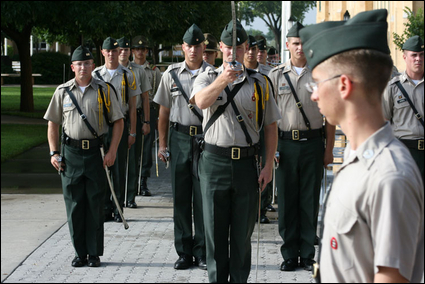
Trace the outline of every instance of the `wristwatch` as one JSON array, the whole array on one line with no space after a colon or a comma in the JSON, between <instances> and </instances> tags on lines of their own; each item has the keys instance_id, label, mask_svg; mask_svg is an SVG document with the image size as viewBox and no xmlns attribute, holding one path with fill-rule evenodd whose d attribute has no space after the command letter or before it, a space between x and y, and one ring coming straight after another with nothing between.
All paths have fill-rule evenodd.
<instances>
[{"instance_id":1,"label":"wristwatch","mask_svg":"<svg viewBox=\"0 0 425 284\"><path fill-rule=\"evenodd\" d=\"M143 121L143 123L148 124L151 122L149 121Z\"/></svg>"},{"instance_id":2,"label":"wristwatch","mask_svg":"<svg viewBox=\"0 0 425 284\"><path fill-rule=\"evenodd\" d=\"M56 154L60 154L60 152L58 151L50 151L50 157L54 156Z\"/></svg>"},{"instance_id":3,"label":"wristwatch","mask_svg":"<svg viewBox=\"0 0 425 284\"><path fill-rule=\"evenodd\" d=\"M130 133L129 135L133 137L136 137L136 133Z\"/></svg>"}]
</instances>

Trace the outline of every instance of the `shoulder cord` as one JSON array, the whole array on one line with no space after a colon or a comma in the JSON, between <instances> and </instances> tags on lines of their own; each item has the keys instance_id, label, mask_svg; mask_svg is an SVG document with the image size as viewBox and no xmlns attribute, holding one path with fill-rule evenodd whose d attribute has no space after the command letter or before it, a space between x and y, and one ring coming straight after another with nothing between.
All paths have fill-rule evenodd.
<instances>
[{"instance_id":1,"label":"shoulder cord","mask_svg":"<svg viewBox=\"0 0 425 284\"><path fill-rule=\"evenodd\" d=\"M108 88L108 92L107 99L105 93L101 85L99 85L98 93L99 111L99 124L100 130L103 126L103 120L102 111L103 109L103 114L107 123L110 128L113 124L109 119L107 114L110 112L110 107L111 103L110 98L110 86L108 83L107 88ZM103 108L100 108L102 104Z\"/></svg>"}]
</instances>

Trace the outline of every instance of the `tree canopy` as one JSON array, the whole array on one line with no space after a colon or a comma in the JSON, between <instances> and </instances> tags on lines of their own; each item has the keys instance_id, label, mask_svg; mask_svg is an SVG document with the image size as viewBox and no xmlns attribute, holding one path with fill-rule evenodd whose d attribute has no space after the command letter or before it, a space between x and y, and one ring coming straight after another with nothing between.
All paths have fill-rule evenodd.
<instances>
[{"instance_id":1,"label":"tree canopy","mask_svg":"<svg viewBox=\"0 0 425 284\"><path fill-rule=\"evenodd\" d=\"M159 44L166 46L181 44L184 33L195 22L205 33L209 32L219 38L224 27L231 19L231 6L229 1L88 1L1 1L1 29L3 33L17 44L21 63L21 111L30 112L34 111L32 89L32 68L29 43L31 34L36 34L50 43L57 41L64 44L70 45L72 49L80 45L95 47L99 50L104 39L109 36L117 38L124 36L132 38L137 35L143 35L149 40L155 56L157 57ZM100 65L100 52L96 52L96 62Z\"/></svg>"},{"instance_id":2,"label":"tree canopy","mask_svg":"<svg viewBox=\"0 0 425 284\"><path fill-rule=\"evenodd\" d=\"M413 36L417 35L424 39L424 12L422 8L419 8L416 14L409 8L405 7L404 11L408 16L407 15L408 22L403 24L406 26L406 27L402 35L398 35L397 33L393 33L394 40L393 41L396 46L401 50L403 45L406 40Z\"/></svg>"},{"instance_id":3,"label":"tree canopy","mask_svg":"<svg viewBox=\"0 0 425 284\"><path fill-rule=\"evenodd\" d=\"M238 14L240 19L245 20L249 24L257 17L261 18L266 24L274 34L277 49L280 50L281 34L281 25L282 1L240 1L238 6L239 8ZM305 12L312 8L316 6L316 1L291 1L291 15L293 19L302 23L305 17Z\"/></svg>"}]
</instances>

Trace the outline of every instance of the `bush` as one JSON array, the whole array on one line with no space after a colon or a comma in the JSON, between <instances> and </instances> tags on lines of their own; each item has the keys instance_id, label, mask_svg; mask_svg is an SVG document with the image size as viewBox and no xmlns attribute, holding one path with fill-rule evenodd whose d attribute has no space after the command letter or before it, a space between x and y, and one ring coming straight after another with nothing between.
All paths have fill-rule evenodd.
<instances>
[{"instance_id":1,"label":"bush","mask_svg":"<svg viewBox=\"0 0 425 284\"><path fill-rule=\"evenodd\" d=\"M69 75L71 71L70 66L70 56L61 53L55 52L43 52L39 53L33 54L32 59L32 67L33 73L38 73L42 74L42 77L35 77L35 84L49 84L58 85L63 83L63 79L64 65L65 63L65 81L68 81Z\"/></svg>"}]
</instances>

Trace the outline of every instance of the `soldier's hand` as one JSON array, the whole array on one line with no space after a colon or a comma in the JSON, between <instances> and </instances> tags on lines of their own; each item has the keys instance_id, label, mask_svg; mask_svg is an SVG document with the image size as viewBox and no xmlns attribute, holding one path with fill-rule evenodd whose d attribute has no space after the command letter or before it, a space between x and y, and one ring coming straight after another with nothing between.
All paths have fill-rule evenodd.
<instances>
[{"instance_id":1,"label":"soldier's hand","mask_svg":"<svg viewBox=\"0 0 425 284\"><path fill-rule=\"evenodd\" d=\"M116 152L110 151L108 151L105 156L104 158L103 167L109 167L113 166L116 158Z\"/></svg>"},{"instance_id":2,"label":"soldier's hand","mask_svg":"<svg viewBox=\"0 0 425 284\"><path fill-rule=\"evenodd\" d=\"M160 147L158 151L158 158L165 163L167 162L167 157L165 156L167 152L167 148L165 147Z\"/></svg>"},{"instance_id":3,"label":"soldier's hand","mask_svg":"<svg viewBox=\"0 0 425 284\"><path fill-rule=\"evenodd\" d=\"M58 172L60 171L64 171L65 164L66 163L62 162L62 157L59 155L55 155L51 157L51 163Z\"/></svg>"},{"instance_id":4,"label":"soldier's hand","mask_svg":"<svg viewBox=\"0 0 425 284\"><path fill-rule=\"evenodd\" d=\"M148 123L143 123L142 130L142 134L145 135L149 134L150 132L150 124Z\"/></svg>"},{"instance_id":5,"label":"soldier's hand","mask_svg":"<svg viewBox=\"0 0 425 284\"><path fill-rule=\"evenodd\" d=\"M228 63L226 66L225 64L225 68L221 76L225 79L227 83L231 83L235 81L242 72L243 71L234 71Z\"/></svg>"},{"instance_id":6,"label":"soldier's hand","mask_svg":"<svg viewBox=\"0 0 425 284\"><path fill-rule=\"evenodd\" d=\"M270 168L266 165L262 170L259 177L258 182L260 186L261 184L261 191L265 191L264 190L269 182L272 180L272 172Z\"/></svg>"},{"instance_id":7,"label":"soldier's hand","mask_svg":"<svg viewBox=\"0 0 425 284\"><path fill-rule=\"evenodd\" d=\"M128 148L130 149L133 144L135 143L136 138L130 135L128 137Z\"/></svg>"}]
</instances>

